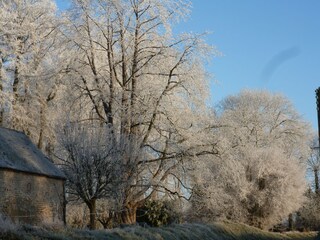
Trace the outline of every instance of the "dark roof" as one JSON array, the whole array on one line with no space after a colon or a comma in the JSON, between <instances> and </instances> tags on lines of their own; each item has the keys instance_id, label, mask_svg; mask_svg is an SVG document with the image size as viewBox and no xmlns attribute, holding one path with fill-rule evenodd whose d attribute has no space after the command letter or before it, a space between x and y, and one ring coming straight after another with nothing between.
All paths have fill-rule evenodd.
<instances>
[{"instance_id":1,"label":"dark roof","mask_svg":"<svg viewBox=\"0 0 320 240\"><path fill-rule=\"evenodd\" d=\"M11 169L16 171L20 171L35 174L42 175L50 177L55 178L65 179L65 176L60 169L57 168L32 142L24 133L4 128L0 128L0 168Z\"/></svg>"}]
</instances>

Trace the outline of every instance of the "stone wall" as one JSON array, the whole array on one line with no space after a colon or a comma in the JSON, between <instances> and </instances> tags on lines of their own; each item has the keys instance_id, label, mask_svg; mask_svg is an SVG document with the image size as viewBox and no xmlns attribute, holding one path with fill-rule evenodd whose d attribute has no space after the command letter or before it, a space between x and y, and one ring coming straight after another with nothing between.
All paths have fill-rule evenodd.
<instances>
[{"instance_id":1,"label":"stone wall","mask_svg":"<svg viewBox=\"0 0 320 240\"><path fill-rule=\"evenodd\" d=\"M34 175L21 172L17 172L10 170L0 169L0 212L5 215L10 217L13 222L18 223L26 223L34 225L45 224L63 224L64 220L64 181L62 180L50 178L42 176Z\"/></svg>"}]
</instances>

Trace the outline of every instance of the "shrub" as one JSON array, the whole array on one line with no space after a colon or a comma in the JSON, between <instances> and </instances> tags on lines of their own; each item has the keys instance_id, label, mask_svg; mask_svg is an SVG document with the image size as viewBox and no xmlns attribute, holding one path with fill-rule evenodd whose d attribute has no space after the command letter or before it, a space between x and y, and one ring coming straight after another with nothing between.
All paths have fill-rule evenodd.
<instances>
[{"instance_id":1,"label":"shrub","mask_svg":"<svg viewBox=\"0 0 320 240\"><path fill-rule=\"evenodd\" d=\"M298 211L296 221L297 230L302 231L308 231L310 230L315 231L319 231L320 229L320 198L319 194L312 192L310 192L306 194L307 198L304 204L300 210Z\"/></svg>"},{"instance_id":2,"label":"shrub","mask_svg":"<svg viewBox=\"0 0 320 240\"><path fill-rule=\"evenodd\" d=\"M147 200L143 206L143 207L139 208L137 212L137 222L141 223L145 223L150 226L154 227L158 227L163 225L167 225L172 223L176 223L180 222L180 215L176 210L175 206L175 202L171 201L151 200Z\"/></svg>"}]
</instances>

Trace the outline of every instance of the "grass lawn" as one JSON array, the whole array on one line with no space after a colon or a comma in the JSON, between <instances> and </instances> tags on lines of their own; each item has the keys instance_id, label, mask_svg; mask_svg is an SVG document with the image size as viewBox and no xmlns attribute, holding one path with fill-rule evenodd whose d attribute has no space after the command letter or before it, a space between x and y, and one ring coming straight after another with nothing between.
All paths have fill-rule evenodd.
<instances>
[{"instance_id":1,"label":"grass lawn","mask_svg":"<svg viewBox=\"0 0 320 240\"><path fill-rule=\"evenodd\" d=\"M34 227L28 226L23 226L0 232L0 239L13 240L13 239L22 240L43 240L47 239L58 240L71 240L75 239L88 240L100 239L107 240L186 240L203 240L207 239L211 240L252 240L293 239L304 239L302 240L320 239L317 232L310 232L304 233L296 232L282 233L284 234L267 232L242 224L226 222L218 222L210 225L200 224L183 224L157 228L133 226L120 229L120 228L108 230L99 230L95 231L70 229L68 228L51 230L47 228Z\"/></svg>"}]
</instances>

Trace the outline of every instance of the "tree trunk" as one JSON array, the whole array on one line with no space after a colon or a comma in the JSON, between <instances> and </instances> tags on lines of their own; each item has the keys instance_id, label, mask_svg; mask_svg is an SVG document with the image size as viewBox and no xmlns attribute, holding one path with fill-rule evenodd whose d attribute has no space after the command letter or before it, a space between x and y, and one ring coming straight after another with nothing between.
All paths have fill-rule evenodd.
<instances>
[{"instance_id":1,"label":"tree trunk","mask_svg":"<svg viewBox=\"0 0 320 240\"><path fill-rule=\"evenodd\" d=\"M43 142L44 140L44 133L46 117L45 114L45 105L44 107L42 103L40 107L40 127L39 127L40 129L38 143L37 145L39 149L44 150Z\"/></svg>"},{"instance_id":2,"label":"tree trunk","mask_svg":"<svg viewBox=\"0 0 320 240\"><path fill-rule=\"evenodd\" d=\"M314 169L314 176L315 186L315 190L316 194L319 194L319 182L318 169Z\"/></svg>"},{"instance_id":3,"label":"tree trunk","mask_svg":"<svg viewBox=\"0 0 320 240\"><path fill-rule=\"evenodd\" d=\"M136 215L137 207L126 206L122 213L121 214L121 219L123 224L126 224L131 225L136 223Z\"/></svg>"},{"instance_id":4,"label":"tree trunk","mask_svg":"<svg viewBox=\"0 0 320 240\"><path fill-rule=\"evenodd\" d=\"M91 230L95 230L96 228L96 199L92 199L87 203L88 209L89 207L90 217L90 228Z\"/></svg>"},{"instance_id":5,"label":"tree trunk","mask_svg":"<svg viewBox=\"0 0 320 240\"><path fill-rule=\"evenodd\" d=\"M288 219L288 230L291 231L293 230L293 215L291 214L289 214Z\"/></svg>"},{"instance_id":6,"label":"tree trunk","mask_svg":"<svg viewBox=\"0 0 320 240\"><path fill-rule=\"evenodd\" d=\"M2 67L2 57L0 54L0 96L2 95L3 87ZM0 107L0 126L3 126L3 114L4 104L1 104Z\"/></svg>"}]
</instances>

